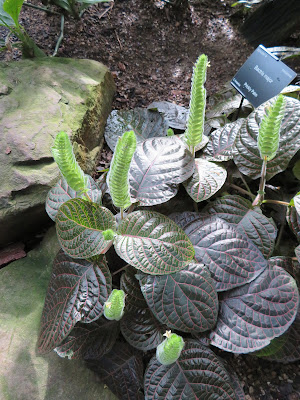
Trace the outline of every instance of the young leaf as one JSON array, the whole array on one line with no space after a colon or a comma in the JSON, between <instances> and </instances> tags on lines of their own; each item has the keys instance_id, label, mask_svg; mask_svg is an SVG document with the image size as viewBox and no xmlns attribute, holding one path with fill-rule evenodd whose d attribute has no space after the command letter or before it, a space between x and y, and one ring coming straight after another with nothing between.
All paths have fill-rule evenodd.
<instances>
[{"instance_id":1,"label":"young leaf","mask_svg":"<svg viewBox=\"0 0 300 400\"><path fill-rule=\"evenodd\" d=\"M156 212L144 211L137 211L130 214L120 223L114 243L115 249L118 255L129 264L149 274L167 274L179 271L187 266L194 257L194 249L187 235L171 220L163 215Z\"/></svg>"},{"instance_id":2,"label":"young leaf","mask_svg":"<svg viewBox=\"0 0 300 400\"><path fill-rule=\"evenodd\" d=\"M104 316L109 320L114 320L119 321L122 317L124 315L125 301L125 292L122 290L113 289L113 290L108 299L104 305Z\"/></svg>"},{"instance_id":3,"label":"young leaf","mask_svg":"<svg viewBox=\"0 0 300 400\"><path fill-rule=\"evenodd\" d=\"M114 216L109 210L94 203L89 202L79 198L75 198L68 201L60 207L56 217L56 224L58 239L64 251L72 257L81 259L90 258L96 255L105 253L112 244L112 239L105 240L103 232L109 230L116 231L116 224Z\"/></svg>"},{"instance_id":4,"label":"young leaf","mask_svg":"<svg viewBox=\"0 0 300 400\"><path fill-rule=\"evenodd\" d=\"M128 173L133 155L136 149L136 137L134 131L129 131L124 133L122 137L118 140L111 164L107 179L109 189L112 199L114 205L122 209L129 207L131 205L131 201L129 191Z\"/></svg>"},{"instance_id":5,"label":"young leaf","mask_svg":"<svg viewBox=\"0 0 300 400\"><path fill-rule=\"evenodd\" d=\"M206 55L202 54L198 59L195 64L193 71L190 105L189 108L189 115L187 124L187 128L184 135L186 143L191 147L195 148L197 144L201 142L204 126L204 120L206 101L206 91L203 85L204 85L206 78L206 71L208 64L208 60Z\"/></svg>"},{"instance_id":6,"label":"young leaf","mask_svg":"<svg viewBox=\"0 0 300 400\"><path fill-rule=\"evenodd\" d=\"M13 20L16 27L20 26L19 25L19 21L18 23L19 16L24 0L5 0L3 4L3 9L6 13L10 15ZM0 17L1 18L1 14Z\"/></svg>"},{"instance_id":7,"label":"young leaf","mask_svg":"<svg viewBox=\"0 0 300 400\"><path fill-rule=\"evenodd\" d=\"M110 273L104 257L97 264L86 260L74 260L68 256L61 250L58 254L53 265L53 270L47 293L41 321L41 326L38 344L40 354L45 354L61 344L63 340L67 337L77 322L91 323L99 318L103 313L104 309L103 305L108 298L108 294L111 290L112 283Z\"/></svg>"},{"instance_id":8,"label":"young leaf","mask_svg":"<svg viewBox=\"0 0 300 400\"><path fill-rule=\"evenodd\" d=\"M76 160L73 150L72 145L68 136L65 132L61 132L57 134L55 139L54 146L50 149L52 150L52 154L59 168L61 173L66 180L69 186L75 191L80 192L86 193L88 191L88 187L87 177L82 170Z\"/></svg>"},{"instance_id":9,"label":"young leaf","mask_svg":"<svg viewBox=\"0 0 300 400\"><path fill-rule=\"evenodd\" d=\"M279 144L280 132L280 128L282 120L284 115L285 105L285 99L283 95L279 95L276 100L274 104L270 108L266 116L262 120L259 128L258 141L258 147L260 152L261 160L265 159L268 161L272 160L275 156L277 152Z\"/></svg>"},{"instance_id":10,"label":"young leaf","mask_svg":"<svg viewBox=\"0 0 300 400\"><path fill-rule=\"evenodd\" d=\"M181 352L184 347L184 341L182 337L170 331L165 331L167 332L163 335L167 337L162 343L157 346L156 353L156 357L159 362L164 365L169 365L175 362L180 356Z\"/></svg>"}]
</instances>

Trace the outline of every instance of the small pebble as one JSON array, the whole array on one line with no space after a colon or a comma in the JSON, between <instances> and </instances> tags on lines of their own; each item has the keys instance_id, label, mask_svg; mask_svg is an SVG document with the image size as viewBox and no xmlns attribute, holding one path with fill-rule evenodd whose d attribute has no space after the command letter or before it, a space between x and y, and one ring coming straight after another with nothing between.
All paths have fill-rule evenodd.
<instances>
[{"instance_id":1,"label":"small pebble","mask_svg":"<svg viewBox=\"0 0 300 400\"><path fill-rule=\"evenodd\" d=\"M293 383L293 380L289 379L287 379L288 384L289 383Z\"/></svg>"},{"instance_id":2,"label":"small pebble","mask_svg":"<svg viewBox=\"0 0 300 400\"><path fill-rule=\"evenodd\" d=\"M254 389L251 385L249 388L249 393L250 395L254 393Z\"/></svg>"}]
</instances>

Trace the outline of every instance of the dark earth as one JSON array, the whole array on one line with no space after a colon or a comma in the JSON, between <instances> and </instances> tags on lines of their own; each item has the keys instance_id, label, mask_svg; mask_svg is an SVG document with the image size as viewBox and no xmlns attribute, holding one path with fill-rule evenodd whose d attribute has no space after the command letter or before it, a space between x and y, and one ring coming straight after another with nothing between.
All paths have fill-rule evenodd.
<instances>
[{"instance_id":1,"label":"dark earth","mask_svg":"<svg viewBox=\"0 0 300 400\"><path fill-rule=\"evenodd\" d=\"M115 79L117 90L113 105L114 109L130 109L136 107L145 107L154 101L166 100L187 107L189 103L190 82L193 64L201 53L205 53L210 61L206 85L208 97L221 90L224 84L230 80L254 49L240 34L238 29L246 15L243 8L231 8L232 0L192 0L187 7L176 10L169 5L151 0L117 0L112 3L102 3L90 7L79 20L66 16L63 41L58 51L58 57L87 58L102 62L110 68ZM286 365L270 362L253 357L226 353L217 350L218 354L227 360L237 374L243 386L247 400L300 400L300 369L297 363ZM48 14L28 7L23 7L20 22L42 50L48 55L52 55L60 32L60 16ZM275 36L273 46L280 45L300 47L300 30L295 32L283 43L277 43ZM0 60L17 60L22 56L18 50L2 52ZM300 57L284 61L299 74L300 70ZM110 162L111 154L106 146L99 164L104 167ZM0 39L5 37L7 32L4 28L0 28ZM41 2L31 0L32 5L44 6ZM15 253L23 250L15 246ZM34 238L27 241L34 243Z\"/></svg>"}]
</instances>

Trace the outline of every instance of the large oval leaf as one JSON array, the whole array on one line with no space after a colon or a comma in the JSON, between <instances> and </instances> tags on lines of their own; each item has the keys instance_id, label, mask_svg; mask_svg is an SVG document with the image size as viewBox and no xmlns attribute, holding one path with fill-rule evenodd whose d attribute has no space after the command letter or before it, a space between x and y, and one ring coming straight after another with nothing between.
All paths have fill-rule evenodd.
<instances>
[{"instance_id":1,"label":"large oval leaf","mask_svg":"<svg viewBox=\"0 0 300 400\"><path fill-rule=\"evenodd\" d=\"M186 269L173 274L161 276L152 276L144 274L139 274L138 278L140 282L142 292L151 310L159 321L170 328L185 332L203 332L214 327L217 319L218 309L218 298L214 283L208 270L204 265L191 263Z\"/></svg>"},{"instance_id":2,"label":"large oval leaf","mask_svg":"<svg viewBox=\"0 0 300 400\"><path fill-rule=\"evenodd\" d=\"M191 154L177 136L163 138L155 138L147 140L138 145L132 160L129 172L130 192L131 198L139 202L140 205L149 206L165 202L176 195L178 190L177 185L187 179L193 174L194 168L194 160Z\"/></svg>"},{"instance_id":3,"label":"large oval leaf","mask_svg":"<svg viewBox=\"0 0 300 400\"><path fill-rule=\"evenodd\" d=\"M215 215L236 226L237 230L244 234L257 246L264 256L265 258L269 258L272 254L274 247L277 234L277 229L272 219L264 216L259 207L252 208L252 203L248 200L236 195L229 195L218 199L209 205L206 209L209 213Z\"/></svg>"},{"instance_id":4,"label":"large oval leaf","mask_svg":"<svg viewBox=\"0 0 300 400\"><path fill-rule=\"evenodd\" d=\"M133 130L135 132L138 143L143 141L149 138L167 135L168 123L159 112L140 108L136 108L132 110L113 110L107 120L105 131L105 140L112 151L114 151L118 138L125 132Z\"/></svg>"},{"instance_id":5,"label":"large oval leaf","mask_svg":"<svg viewBox=\"0 0 300 400\"><path fill-rule=\"evenodd\" d=\"M118 321L110 321L103 317L101 317L94 322L87 324L77 323L71 332L63 341L60 345L53 350L61 357L66 357L70 359L83 359L81 358L95 359L99 358L111 350L119 334L120 329Z\"/></svg>"},{"instance_id":6,"label":"large oval leaf","mask_svg":"<svg viewBox=\"0 0 300 400\"><path fill-rule=\"evenodd\" d=\"M58 210L61 205L67 201L73 198L82 198L82 193L74 191L67 183L67 181L62 177L52 189L48 193L46 201L46 211L51 219L55 221ZM88 176L87 185L88 189L88 194L91 199L94 203L101 204L102 193L96 182L94 181L92 177Z\"/></svg>"},{"instance_id":7,"label":"large oval leaf","mask_svg":"<svg viewBox=\"0 0 300 400\"><path fill-rule=\"evenodd\" d=\"M83 259L90 258L96 255L105 253L112 243L112 240L105 240L103 236L102 232L109 229L116 230L116 223L113 214L107 209L96 204L78 198L69 200L60 207L56 217L56 223L58 239L63 250L69 255L74 258L81 258Z\"/></svg>"},{"instance_id":8,"label":"large oval leaf","mask_svg":"<svg viewBox=\"0 0 300 400\"><path fill-rule=\"evenodd\" d=\"M87 360L87 366L96 373L100 380L104 382L115 395L121 400L143 400L144 398L140 390L143 386L143 364L142 355L125 343L117 342L109 353L106 354L99 359L95 360Z\"/></svg>"},{"instance_id":9,"label":"large oval leaf","mask_svg":"<svg viewBox=\"0 0 300 400\"><path fill-rule=\"evenodd\" d=\"M134 277L134 268L127 268L125 273L122 275L120 285L121 289L126 293L126 301L125 314L121 320L121 330L123 335L128 343L139 350L146 351L156 348L163 340L163 335L165 332L167 327L161 325L151 312L142 294L138 280Z\"/></svg>"},{"instance_id":10,"label":"large oval leaf","mask_svg":"<svg viewBox=\"0 0 300 400\"><path fill-rule=\"evenodd\" d=\"M194 257L194 249L192 243L184 232L171 220L163 215L156 212L144 211L137 211L130 214L120 223L114 243L117 254L128 263L138 269L149 274L167 274L179 271L187 266Z\"/></svg>"},{"instance_id":11,"label":"large oval leaf","mask_svg":"<svg viewBox=\"0 0 300 400\"><path fill-rule=\"evenodd\" d=\"M249 353L260 349L270 344L271 340L281 335L288 329L295 319L298 307L299 299L298 289L295 281L286 271L277 266L273 266L266 269L263 273L250 283L227 293L223 300L220 303L220 311L217 325L211 334L211 343L215 346L227 351L238 353Z\"/></svg>"},{"instance_id":12,"label":"large oval leaf","mask_svg":"<svg viewBox=\"0 0 300 400\"><path fill-rule=\"evenodd\" d=\"M188 109L182 106L177 105L173 103L165 101L158 102L154 102L150 104L147 108L148 110L157 111L163 114L168 124L168 126L174 129L183 130L183 132L186 128L186 124L188 115Z\"/></svg>"},{"instance_id":13,"label":"large oval leaf","mask_svg":"<svg viewBox=\"0 0 300 400\"><path fill-rule=\"evenodd\" d=\"M234 153L234 142L241 126L243 119L239 119L238 121L228 124L212 132L210 136L209 141L204 151L205 159L212 161L227 161L233 159Z\"/></svg>"},{"instance_id":14,"label":"large oval leaf","mask_svg":"<svg viewBox=\"0 0 300 400\"><path fill-rule=\"evenodd\" d=\"M190 196L195 202L200 202L206 200L215 194L223 186L225 182L227 177L227 173L226 169L222 166L206 160L202 159L195 159L195 171L192 177L183 184L187 192Z\"/></svg>"},{"instance_id":15,"label":"large oval leaf","mask_svg":"<svg viewBox=\"0 0 300 400\"><path fill-rule=\"evenodd\" d=\"M252 112L243 124L236 139L235 144L236 153L234 156L234 161L241 173L245 174L253 179L258 179L261 175L262 161L257 144L257 140L260 123L267 110L275 101L271 100L259 106L254 112ZM285 170L290 160L298 150L300 145L300 133L299 129L300 117L300 101L286 96L286 106L280 132L279 148L275 157L267 163L267 181L275 175L284 170Z\"/></svg>"},{"instance_id":16,"label":"large oval leaf","mask_svg":"<svg viewBox=\"0 0 300 400\"><path fill-rule=\"evenodd\" d=\"M152 358L146 370L144 382L145 400L168 400L172 398L194 400L202 399L209 400L237 400L231 382L231 377L221 362L210 349L193 340L186 340L185 345L178 360L174 363L169 365L164 365L160 364L156 357Z\"/></svg>"},{"instance_id":17,"label":"large oval leaf","mask_svg":"<svg viewBox=\"0 0 300 400\"><path fill-rule=\"evenodd\" d=\"M200 263L204 263L209 269L216 284L217 291L225 291L242 285L255 279L267 266L267 262L257 247L244 235L237 230L234 225L228 224L223 220L214 216L210 217L205 220L197 220L186 227L185 231L193 243L195 250L195 258Z\"/></svg>"},{"instance_id":18,"label":"large oval leaf","mask_svg":"<svg viewBox=\"0 0 300 400\"><path fill-rule=\"evenodd\" d=\"M111 276L104 257L97 264L86 260L76 260L72 259L60 250L54 262L52 274L46 296L41 322L41 326L38 344L40 354L46 353L59 346L75 325L79 321L86 323L92 322L99 318L103 313L103 306L109 295L112 289Z\"/></svg>"}]
</instances>

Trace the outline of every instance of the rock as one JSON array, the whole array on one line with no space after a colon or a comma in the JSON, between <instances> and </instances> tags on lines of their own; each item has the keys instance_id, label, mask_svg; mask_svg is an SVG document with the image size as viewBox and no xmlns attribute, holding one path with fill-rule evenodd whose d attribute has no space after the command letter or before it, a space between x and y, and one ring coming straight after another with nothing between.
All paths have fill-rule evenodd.
<instances>
[{"instance_id":1,"label":"rock","mask_svg":"<svg viewBox=\"0 0 300 400\"><path fill-rule=\"evenodd\" d=\"M29 253L26 258L14 262L0 270L0 291L1 295L0 310L0 400L82 400L83 398L91 400L116 400L115 396L99 382L91 371L86 368L82 362L60 358L53 352L43 357L36 354L36 345L44 299L51 272L52 261L59 248L54 229L50 229L41 245Z\"/></svg>"},{"instance_id":2,"label":"rock","mask_svg":"<svg viewBox=\"0 0 300 400\"><path fill-rule=\"evenodd\" d=\"M67 132L73 142L79 163L86 173L94 171L97 157L102 147L104 126L110 111L115 87L112 76L106 67L100 63L90 60L78 60L58 58L45 58L39 59L0 63L0 183L0 247L12 241L22 239L25 233L32 232L41 227L48 218L44 210L45 195L57 180L59 172L52 158L50 148L57 133L63 130Z\"/></svg>"}]
</instances>

